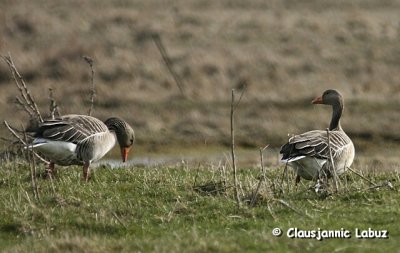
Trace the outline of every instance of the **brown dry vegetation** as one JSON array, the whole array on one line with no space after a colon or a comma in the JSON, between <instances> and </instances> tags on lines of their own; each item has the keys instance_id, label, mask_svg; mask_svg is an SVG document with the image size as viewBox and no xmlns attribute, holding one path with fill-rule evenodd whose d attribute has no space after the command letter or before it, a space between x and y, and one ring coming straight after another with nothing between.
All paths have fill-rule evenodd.
<instances>
[{"instance_id":1,"label":"brown dry vegetation","mask_svg":"<svg viewBox=\"0 0 400 253\"><path fill-rule=\"evenodd\" d=\"M81 56L88 55L94 59L97 96L93 115L103 119L110 116L119 116L129 121L137 132L138 146L145 146L152 150L163 145L222 144L229 142L229 117L230 91L233 87L240 92L245 82L249 86L237 112L237 144L245 146L263 146L268 143L274 148L285 142L288 133L299 133L310 129L327 127L330 114L329 108L311 106L310 100L327 88L336 88L344 94L347 102L343 125L356 143L358 151L365 151L373 142L385 147L389 140L399 141L400 117L400 103L398 99L400 91L400 0L318 1L309 0L263 1L259 0L241 1L182 0L178 1L105 1L20 1L0 0L0 52L3 56L10 52L16 64L28 83L42 111L48 111L48 88L52 88L63 113L86 113L89 106L90 69ZM16 125L21 125L26 115L12 103L17 92L7 67L3 61L0 65L0 116ZM172 77L168 71L152 38L154 34L160 35L176 71L182 79L187 100L182 99Z\"/></svg>"}]
</instances>

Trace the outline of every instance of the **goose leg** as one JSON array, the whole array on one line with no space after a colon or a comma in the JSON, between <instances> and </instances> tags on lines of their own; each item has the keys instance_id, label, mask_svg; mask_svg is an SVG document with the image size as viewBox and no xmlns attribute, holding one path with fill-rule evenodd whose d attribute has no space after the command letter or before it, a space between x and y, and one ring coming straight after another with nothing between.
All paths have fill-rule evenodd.
<instances>
[{"instance_id":1,"label":"goose leg","mask_svg":"<svg viewBox=\"0 0 400 253\"><path fill-rule=\"evenodd\" d=\"M50 162L48 166L45 170L45 178L52 178L55 174L55 166L54 162Z\"/></svg>"},{"instance_id":2,"label":"goose leg","mask_svg":"<svg viewBox=\"0 0 400 253\"><path fill-rule=\"evenodd\" d=\"M85 163L83 166L83 173L82 180L85 180L83 181L88 182L90 177L90 168L89 170L90 163Z\"/></svg>"},{"instance_id":3,"label":"goose leg","mask_svg":"<svg viewBox=\"0 0 400 253\"><path fill-rule=\"evenodd\" d=\"M297 186L300 181L301 178L298 174L295 179L295 186Z\"/></svg>"}]
</instances>

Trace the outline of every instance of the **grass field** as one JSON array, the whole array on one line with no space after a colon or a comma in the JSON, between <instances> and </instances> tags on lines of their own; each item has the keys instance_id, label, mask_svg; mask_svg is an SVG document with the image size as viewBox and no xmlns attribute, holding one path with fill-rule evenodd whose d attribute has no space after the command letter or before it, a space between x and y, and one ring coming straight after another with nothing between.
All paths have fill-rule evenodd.
<instances>
[{"instance_id":1,"label":"grass field","mask_svg":"<svg viewBox=\"0 0 400 253\"><path fill-rule=\"evenodd\" d=\"M332 195L318 194L309 189L311 182L303 182L295 190L291 177L289 189L282 180L282 170L272 167L266 169L266 178L254 207L250 207L249 202L259 180L260 168L243 168L239 169L240 195L243 205L238 209L234 200L229 167L183 163L168 167L143 167L114 169L104 166L95 169L91 180L88 184L80 181L81 168L59 169L56 180L37 179L39 198L35 199L32 189L29 165L23 161L3 163L0 173L0 239L2 252L297 252L306 250L317 252L399 252L400 196L398 190L400 180L398 172L364 173L364 177L381 187L375 188L366 180L350 172L341 181L338 193L333 193L332 185L328 188ZM310 239L288 238L286 233L289 228L312 230L345 229L351 232L352 237L348 239ZM363 230L372 229L389 231L389 239L356 239L356 228ZM281 228L284 234L278 238L271 234L274 228ZM393 188L387 186L387 182L391 183Z\"/></svg>"}]
</instances>

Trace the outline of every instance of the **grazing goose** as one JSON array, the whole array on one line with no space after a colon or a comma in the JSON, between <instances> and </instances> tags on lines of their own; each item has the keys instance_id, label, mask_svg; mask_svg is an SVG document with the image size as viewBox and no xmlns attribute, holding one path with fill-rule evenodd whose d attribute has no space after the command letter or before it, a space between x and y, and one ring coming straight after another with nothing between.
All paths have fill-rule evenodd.
<instances>
[{"instance_id":1,"label":"grazing goose","mask_svg":"<svg viewBox=\"0 0 400 253\"><path fill-rule=\"evenodd\" d=\"M100 159L118 143L120 147L123 163L127 160L129 150L133 144L135 138L133 129L124 121L118 118L110 118L103 122L93 117L84 115L66 115L58 118L46 120L37 127L28 131L32 131L35 138L30 146L45 156L50 162L48 172L54 173L54 163L62 166L75 165L83 165L83 179L88 182L89 176L89 167L91 163Z\"/></svg>"},{"instance_id":2,"label":"grazing goose","mask_svg":"<svg viewBox=\"0 0 400 253\"><path fill-rule=\"evenodd\" d=\"M291 137L287 143L283 145L280 151L282 155L282 161L287 162L297 172L296 184L303 178L309 180L315 180L325 176L330 177L329 169L330 163L329 145L332 156L333 163L337 175L343 174L347 167L350 167L353 161L355 153L354 146L351 140L346 134L341 127L340 120L344 107L344 102L341 94L335 90L326 90L323 94L312 101L313 104L320 104L331 105L333 110L332 116L329 128L330 142L328 147L328 136L327 131L323 130L315 130Z\"/></svg>"}]
</instances>

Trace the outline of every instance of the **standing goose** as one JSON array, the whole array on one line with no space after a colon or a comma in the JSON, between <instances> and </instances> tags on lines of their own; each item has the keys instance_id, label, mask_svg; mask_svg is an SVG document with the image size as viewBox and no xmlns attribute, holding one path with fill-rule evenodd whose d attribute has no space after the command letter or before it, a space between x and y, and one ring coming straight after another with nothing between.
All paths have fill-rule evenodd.
<instances>
[{"instance_id":1,"label":"standing goose","mask_svg":"<svg viewBox=\"0 0 400 253\"><path fill-rule=\"evenodd\" d=\"M314 104L320 104L331 105L333 110L332 116L329 128L330 140L330 145L328 145L328 135L326 130L314 130L298 135L291 137L287 143L283 145L280 151L282 155L282 161L287 162L297 172L296 184L303 178L309 180L315 180L323 176L331 177L329 170L330 162L329 146L337 176L345 172L346 168L350 167L354 159L355 151L353 143L343 130L340 123L340 119L344 108L344 102L342 96L338 91L329 89L325 91L322 96L316 98L311 102Z\"/></svg>"},{"instance_id":2,"label":"standing goose","mask_svg":"<svg viewBox=\"0 0 400 253\"><path fill-rule=\"evenodd\" d=\"M130 125L124 121L115 117L107 119L104 123L98 119L90 116L82 115L67 115L54 119L46 120L37 127L33 129L33 135L35 138L30 146L45 156L50 162L48 169L49 173L53 173L55 163L62 166L75 165L83 165L83 179L88 182L89 176L89 167L91 163L100 159L118 143L120 147L123 163L127 160L129 150L132 146L135 139L134 132Z\"/></svg>"}]
</instances>

